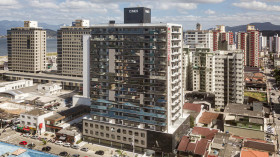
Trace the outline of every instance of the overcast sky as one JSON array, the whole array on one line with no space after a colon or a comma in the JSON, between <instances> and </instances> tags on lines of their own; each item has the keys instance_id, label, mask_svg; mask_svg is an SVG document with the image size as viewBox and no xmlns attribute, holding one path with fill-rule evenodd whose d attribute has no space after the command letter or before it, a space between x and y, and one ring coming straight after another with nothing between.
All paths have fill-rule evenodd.
<instances>
[{"instance_id":1,"label":"overcast sky","mask_svg":"<svg viewBox=\"0 0 280 157\"><path fill-rule=\"evenodd\" d=\"M29 20L34 20L42 23L55 24L65 24L69 25L74 20L80 18L89 19L91 24L107 23L110 20L116 20L116 23L123 23L123 8L128 7L142 6L152 8L152 23L165 22L184 24L184 29L193 29L196 23L200 22L205 29L214 27L221 24L232 26L243 24L247 24L251 22L271 22L274 24L280 24L280 0L0 0L0 20L14 20L18 21Z\"/></svg>"}]
</instances>

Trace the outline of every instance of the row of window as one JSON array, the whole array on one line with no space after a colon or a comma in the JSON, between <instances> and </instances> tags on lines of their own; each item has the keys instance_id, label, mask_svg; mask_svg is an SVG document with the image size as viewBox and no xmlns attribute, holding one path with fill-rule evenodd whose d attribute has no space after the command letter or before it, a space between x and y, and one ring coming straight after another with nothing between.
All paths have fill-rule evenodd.
<instances>
[{"instance_id":1,"label":"row of window","mask_svg":"<svg viewBox=\"0 0 280 157\"><path fill-rule=\"evenodd\" d=\"M122 137L121 139L121 136L117 135L117 136L113 134L112 133L110 137L110 134L102 132L95 131L95 136L99 136L108 138L120 140L125 141L131 142L133 141L132 138ZM92 130L88 131L89 130L85 129L85 133L88 133L86 134L91 133L89 134L93 135L93 131ZM139 140L137 139L134 140L135 144L140 144ZM143 140L141 140L141 145L145 145L145 141Z\"/></svg>"},{"instance_id":2,"label":"row of window","mask_svg":"<svg viewBox=\"0 0 280 157\"><path fill-rule=\"evenodd\" d=\"M86 122L85 123L85 127L88 127L97 129L101 128L99 129L108 131L115 132L122 134L120 133L124 134L133 135L133 131L132 130L120 129L121 128L117 129L114 127L105 126L96 124L94 126L91 122L90 124ZM134 134L134 136L140 136L144 138L145 137L145 133L140 133L135 131ZM85 131L87 130L86 128Z\"/></svg>"},{"instance_id":3,"label":"row of window","mask_svg":"<svg viewBox=\"0 0 280 157\"><path fill-rule=\"evenodd\" d=\"M23 118L25 118L25 116L23 115L20 116ZM26 117L29 119L31 119L31 117L29 116ZM35 117L32 118L35 120L37 120L37 118Z\"/></svg>"}]
</instances>

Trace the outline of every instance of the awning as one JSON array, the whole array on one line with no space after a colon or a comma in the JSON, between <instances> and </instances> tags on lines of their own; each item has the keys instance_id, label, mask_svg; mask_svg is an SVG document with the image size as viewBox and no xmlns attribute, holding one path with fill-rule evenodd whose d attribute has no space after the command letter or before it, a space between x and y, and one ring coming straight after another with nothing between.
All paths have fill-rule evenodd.
<instances>
[{"instance_id":1,"label":"awning","mask_svg":"<svg viewBox=\"0 0 280 157\"><path fill-rule=\"evenodd\" d=\"M30 129L28 128L23 128L24 131L30 131Z\"/></svg>"},{"instance_id":2,"label":"awning","mask_svg":"<svg viewBox=\"0 0 280 157\"><path fill-rule=\"evenodd\" d=\"M60 136L59 140L65 140L67 138L64 136Z\"/></svg>"},{"instance_id":3,"label":"awning","mask_svg":"<svg viewBox=\"0 0 280 157\"><path fill-rule=\"evenodd\" d=\"M22 130L24 128L19 126L18 125L17 129Z\"/></svg>"}]
</instances>

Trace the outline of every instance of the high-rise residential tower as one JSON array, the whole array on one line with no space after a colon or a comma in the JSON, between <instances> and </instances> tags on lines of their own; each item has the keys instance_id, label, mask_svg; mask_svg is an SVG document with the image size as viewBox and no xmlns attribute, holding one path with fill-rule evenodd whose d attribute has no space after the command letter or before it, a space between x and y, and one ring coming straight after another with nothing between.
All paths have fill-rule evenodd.
<instances>
[{"instance_id":1,"label":"high-rise residential tower","mask_svg":"<svg viewBox=\"0 0 280 157\"><path fill-rule=\"evenodd\" d=\"M252 25L247 25L247 32L238 32L236 38L237 36L237 49L242 49L244 52L245 65L248 66L254 67L258 67L259 65L259 31L255 29L256 28Z\"/></svg>"},{"instance_id":2,"label":"high-rise residential tower","mask_svg":"<svg viewBox=\"0 0 280 157\"><path fill-rule=\"evenodd\" d=\"M183 31L182 26L178 24L162 23L158 24L144 23L127 23L123 24L114 24L96 25L92 26L92 30L90 42L90 76L91 83L90 96L92 100L91 111L91 119L83 120L84 127L83 134L85 140L94 141L98 141L118 147L132 149L131 142L139 152L149 149L157 152L172 153L184 133L186 133L189 121L188 116L183 114L182 109L184 101L182 83L182 43ZM139 13L138 8L128 8L127 14L135 14Z\"/></svg>"},{"instance_id":3,"label":"high-rise residential tower","mask_svg":"<svg viewBox=\"0 0 280 157\"><path fill-rule=\"evenodd\" d=\"M27 72L36 73L41 72L46 70L46 31L39 27L37 21L24 21L24 27L17 27L7 31L7 36L8 58L8 69L11 71Z\"/></svg>"},{"instance_id":4,"label":"high-rise residential tower","mask_svg":"<svg viewBox=\"0 0 280 157\"><path fill-rule=\"evenodd\" d=\"M73 25L71 26L64 26L60 28L57 33L57 66L58 74L64 75L65 76L82 77L83 69L83 35L86 34L90 34L89 21L90 20L77 20L71 24Z\"/></svg>"}]
</instances>

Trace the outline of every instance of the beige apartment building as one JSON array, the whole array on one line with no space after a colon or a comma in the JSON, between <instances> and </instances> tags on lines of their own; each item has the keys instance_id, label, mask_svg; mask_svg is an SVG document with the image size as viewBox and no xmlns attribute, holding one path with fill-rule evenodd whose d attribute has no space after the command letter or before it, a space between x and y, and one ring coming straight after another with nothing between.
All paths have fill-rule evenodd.
<instances>
[{"instance_id":1,"label":"beige apartment building","mask_svg":"<svg viewBox=\"0 0 280 157\"><path fill-rule=\"evenodd\" d=\"M39 27L37 21L24 21L24 27L17 27L7 31L7 37L8 59L8 69L11 71L28 72L32 73L36 73L47 70L46 69L46 31Z\"/></svg>"},{"instance_id":2,"label":"beige apartment building","mask_svg":"<svg viewBox=\"0 0 280 157\"><path fill-rule=\"evenodd\" d=\"M80 77L82 77L83 67L83 43L82 39L84 34L90 34L89 21L90 20L77 20L71 24L73 25L71 26L64 26L60 28L57 33L57 61L58 73L65 76Z\"/></svg>"}]
</instances>

